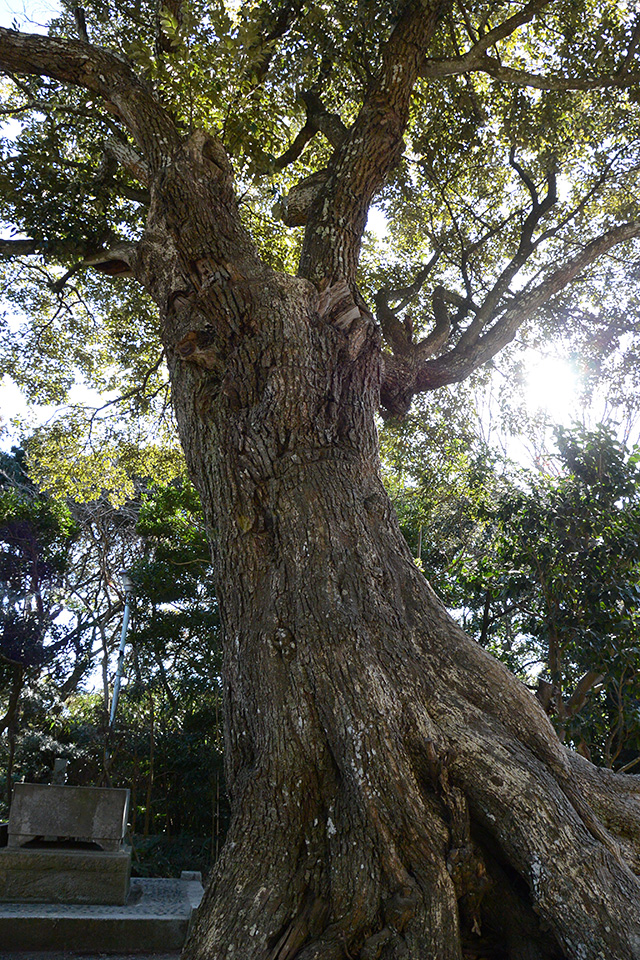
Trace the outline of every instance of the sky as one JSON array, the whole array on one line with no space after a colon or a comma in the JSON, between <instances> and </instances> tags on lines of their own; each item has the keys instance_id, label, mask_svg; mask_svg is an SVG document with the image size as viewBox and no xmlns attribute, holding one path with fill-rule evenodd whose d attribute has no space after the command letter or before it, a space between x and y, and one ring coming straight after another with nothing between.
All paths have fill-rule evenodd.
<instances>
[{"instance_id":1,"label":"sky","mask_svg":"<svg viewBox=\"0 0 640 960\"><path fill-rule=\"evenodd\" d=\"M20 29L32 32L41 32L46 24L56 13L61 8L52 0L0 0L0 26L11 27L14 19L18 21Z\"/></svg>"}]
</instances>

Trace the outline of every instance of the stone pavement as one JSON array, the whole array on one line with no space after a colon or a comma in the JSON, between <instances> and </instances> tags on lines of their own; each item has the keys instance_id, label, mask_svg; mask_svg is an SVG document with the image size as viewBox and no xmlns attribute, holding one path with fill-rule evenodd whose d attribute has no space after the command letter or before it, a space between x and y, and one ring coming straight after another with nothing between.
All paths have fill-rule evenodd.
<instances>
[{"instance_id":1,"label":"stone pavement","mask_svg":"<svg viewBox=\"0 0 640 960\"><path fill-rule=\"evenodd\" d=\"M7 953L8 952L0 951L0 960L179 960L180 952L146 954L95 954L68 952L38 952L28 951Z\"/></svg>"},{"instance_id":2,"label":"stone pavement","mask_svg":"<svg viewBox=\"0 0 640 960\"><path fill-rule=\"evenodd\" d=\"M195 879L132 878L130 897L124 906L75 905L67 904L0 903L0 960L6 960L12 953L21 952L19 960L30 960L42 954L44 960L51 960L83 955L94 960L99 957L117 960L143 954L151 955L160 960L176 958L185 940L192 913L197 907L203 895L202 884Z\"/></svg>"}]
</instances>

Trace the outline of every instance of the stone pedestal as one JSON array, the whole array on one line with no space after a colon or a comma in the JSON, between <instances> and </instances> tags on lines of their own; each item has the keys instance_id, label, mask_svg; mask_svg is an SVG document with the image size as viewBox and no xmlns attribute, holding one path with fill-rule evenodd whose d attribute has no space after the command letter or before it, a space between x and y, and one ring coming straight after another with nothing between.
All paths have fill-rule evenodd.
<instances>
[{"instance_id":1,"label":"stone pedestal","mask_svg":"<svg viewBox=\"0 0 640 960\"><path fill-rule=\"evenodd\" d=\"M16 848L6 847L0 850L0 901L28 903L124 905L126 901L129 889L131 858L130 850L126 848L116 852L62 848Z\"/></svg>"},{"instance_id":2,"label":"stone pedestal","mask_svg":"<svg viewBox=\"0 0 640 960\"><path fill-rule=\"evenodd\" d=\"M129 796L129 789L17 783L14 787L9 819L8 847L16 847L35 840L69 840L95 843L103 850L121 850L127 823Z\"/></svg>"},{"instance_id":3,"label":"stone pedestal","mask_svg":"<svg viewBox=\"0 0 640 960\"><path fill-rule=\"evenodd\" d=\"M0 901L30 903L124 905L129 891L131 852L123 844L128 812L129 790L120 789L30 784L15 784L9 819L7 847L0 849Z\"/></svg>"}]
</instances>

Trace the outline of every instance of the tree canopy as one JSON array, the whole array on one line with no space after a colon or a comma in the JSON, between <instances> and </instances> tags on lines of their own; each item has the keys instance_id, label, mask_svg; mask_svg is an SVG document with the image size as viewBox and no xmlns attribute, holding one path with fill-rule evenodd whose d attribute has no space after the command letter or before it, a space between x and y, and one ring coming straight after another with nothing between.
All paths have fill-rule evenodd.
<instances>
[{"instance_id":1,"label":"tree canopy","mask_svg":"<svg viewBox=\"0 0 640 960\"><path fill-rule=\"evenodd\" d=\"M344 183L343 211L333 210L305 243L321 243L341 217L362 229L372 199L386 217L386 233L381 243L369 233L359 264L359 289L375 308L386 346L382 408L403 413L415 392L462 379L497 355L515 336L533 343L570 338L588 381L609 371L619 398L628 401L637 377L636 267L638 122L635 14L624 3L444 4L435 24L419 4L263 4L162 7L100 3L85 6L81 34L71 7L52 26L50 39L3 32L4 116L18 118L19 132L4 139L0 182L0 218L14 229L2 242L5 297L24 324L3 339L2 366L35 399L60 402L78 377L103 391L128 395L136 417L124 432L120 406L111 404L93 419L91 438L109 449L93 472L127 461L149 440L139 416L166 408L166 384L154 307L135 284L102 279L95 270L126 277L149 206L149 160L144 158L146 96L158 102L156 123L171 125L170 143L200 126L217 131L234 164L243 218L268 263L295 272L309 206L335 173L348 141L358 139L360 153L382 151L380 170L356 205ZM376 122L374 103L388 83L399 133ZM70 445L87 427L71 411L54 436ZM413 31L435 32L428 48L412 61ZM174 467L158 452L157 467L167 478ZM134 100L120 104L110 88L116 81L122 96ZM367 178L353 158L351 177Z\"/></svg>"}]
</instances>

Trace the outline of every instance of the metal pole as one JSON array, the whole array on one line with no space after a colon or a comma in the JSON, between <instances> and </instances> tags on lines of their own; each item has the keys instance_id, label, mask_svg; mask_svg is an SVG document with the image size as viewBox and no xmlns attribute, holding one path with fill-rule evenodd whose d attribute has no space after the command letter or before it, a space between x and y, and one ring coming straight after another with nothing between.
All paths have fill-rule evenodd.
<instances>
[{"instance_id":1,"label":"metal pole","mask_svg":"<svg viewBox=\"0 0 640 960\"><path fill-rule=\"evenodd\" d=\"M117 667L114 684L109 723L109 728L113 729L124 666L124 659L127 629L129 624L131 599L133 595L130 589L126 591L125 598L125 604L121 636L119 648Z\"/></svg>"}]
</instances>

